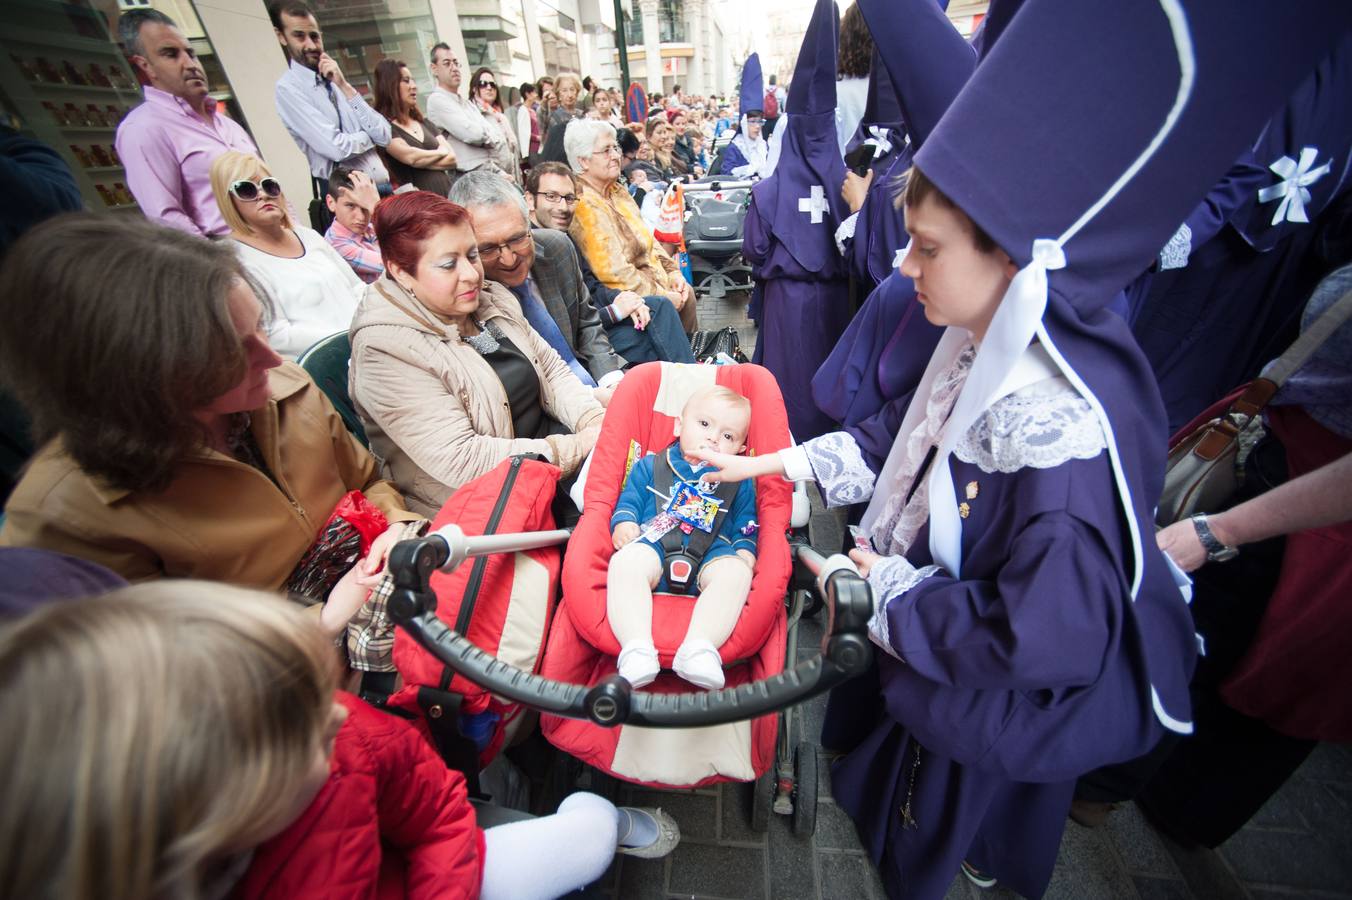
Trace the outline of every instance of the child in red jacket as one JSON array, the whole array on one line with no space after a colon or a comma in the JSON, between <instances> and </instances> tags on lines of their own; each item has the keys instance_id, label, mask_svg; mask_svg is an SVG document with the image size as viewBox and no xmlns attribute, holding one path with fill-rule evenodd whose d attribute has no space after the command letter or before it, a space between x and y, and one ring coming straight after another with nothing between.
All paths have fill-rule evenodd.
<instances>
[{"instance_id":1,"label":"child in red jacket","mask_svg":"<svg viewBox=\"0 0 1352 900\"><path fill-rule=\"evenodd\" d=\"M448 769L411 725L335 690L337 657L312 618L299 608L259 593L207 583L161 582L128 588L94 600L51 604L0 629L0 713L11 736L0 744L4 805L0 818L0 881L13 896L80 898L476 898L556 897L600 878L617 850L655 857L670 851L680 837L674 822L659 811L621 810L593 794L570 795L553 815L480 830L459 773Z\"/></svg>"}]
</instances>

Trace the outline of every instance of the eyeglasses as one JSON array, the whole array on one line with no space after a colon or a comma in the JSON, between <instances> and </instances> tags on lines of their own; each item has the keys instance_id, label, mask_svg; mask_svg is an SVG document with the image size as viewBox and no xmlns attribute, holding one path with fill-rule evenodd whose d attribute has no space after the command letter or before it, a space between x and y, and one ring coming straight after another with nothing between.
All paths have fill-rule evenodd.
<instances>
[{"instance_id":1,"label":"eyeglasses","mask_svg":"<svg viewBox=\"0 0 1352 900\"><path fill-rule=\"evenodd\" d=\"M238 199L244 202L253 202L259 200L262 195L274 200L282 195L282 188L279 182L271 177L266 177L257 182L246 180L236 181L230 185L229 192Z\"/></svg>"},{"instance_id":2,"label":"eyeglasses","mask_svg":"<svg viewBox=\"0 0 1352 900\"><path fill-rule=\"evenodd\" d=\"M550 203L557 203L562 201L571 206L576 204L578 200L577 194L562 194L552 191L545 191L543 192L538 192L536 196L544 199Z\"/></svg>"},{"instance_id":3,"label":"eyeglasses","mask_svg":"<svg viewBox=\"0 0 1352 900\"><path fill-rule=\"evenodd\" d=\"M496 88L497 86L495 82L487 81L480 81L478 86L481 88Z\"/></svg>"},{"instance_id":4,"label":"eyeglasses","mask_svg":"<svg viewBox=\"0 0 1352 900\"><path fill-rule=\"evenodd\" d=\"M621 156L621 150L617 144L610 144L594 150L594 155L603 156L610 155L617 156Z\"/></svg>"},{"instance_id":5,"label":"eyeglasses","mask_svg":"<svg viewBox=\"0 0 1352 900\"><path fill-rule=\"evenodd\" d=\"M479 245L478 250L480 258L483 262L490 263L495 262L501 255L504 250L510 250L514 255L518 256L522 254L530 244L533 236L528 231L509 239L503 243L486 245Z\"/></svg>"}]
</instances>

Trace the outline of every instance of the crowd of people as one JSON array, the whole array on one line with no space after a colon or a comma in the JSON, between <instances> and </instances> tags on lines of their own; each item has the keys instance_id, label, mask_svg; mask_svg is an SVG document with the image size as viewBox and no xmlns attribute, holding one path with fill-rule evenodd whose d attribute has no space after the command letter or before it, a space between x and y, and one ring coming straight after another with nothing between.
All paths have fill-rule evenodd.
<instances>
[{"instance_id":1,"label":"crowd of people","mask_svg":"<svg viewBox=\"0 0 1352 900\"><path fill-rule=\"evenodd\" d=\"M679 825L661 809L622 808L586 792L535 818L470 802L465 781L411 724L358 698L393 671L387 559L396 542L421 535L457 491L522 453L558 467L560 519L626 373L643 362L695 363L696 292L645 211L669 183L715 176L753 180L743 251L756 276L757 357L777 378L797 445L748 455L752 402L725 387L695 390L675 416L675 442L631 461L614 510L607 604L620 675L639 688L659 677L652 595L679 576L664 554L700 543L675 515L674 477L715 524L685 577L698 598L672 671L700 690L724 686L723 655L758 567L756 478L816 482L827 506L849 508L849 555L874 593L872 670L832 695L821 743L840 754L832 784L893 897L941 898L956 873L1038 897L1046 888L1067 816L1091 826L1134 797L1169 834L1213 847L1244 824L1317 743L1352 736L1341 684L1352 496L1352 329L1333 317L1351 307L1352 249L1343 179L1288 157L1304 145L1352 151L1352 125L1332 111L1352 84L1352 21L1344 11L1318 49L1278 40L1266 84L1247 72L1243 54L1173 42L1181 71L1204 71L1182 111L1159 126L1150 102L1177 89L1167 74L1134 85L1143 100L1106 125L1083 96L1159 48L1144 16L1107 36L1072 15L1019 32L1005 54L987 57L1021 3L999 0L969 44L930 0L817 2L788 92L749 58L736 98L650 95L647 118L630 122L622 92L569 72L510 87L437 42L421 60L382 59L365 94L346 79L307 0L275 0L268 11L288 66L276 84L276 113L308 162L313 197L288 197L249 135L217 105L191 43L169 16L145 7L122 13L117 35L143 83L144 101L119 124L116 147L145 220L119 223L81 212L17 226L0 249L0 375L29 418L37 446L4 505L0 704L16 737L0 746L9 785L0 880L17 896L322 897L339 881L379 896L555 897L596 881L617 852L660 858L679 842ZM1241 386L1262 374L1273 386L1245 415L1267 430L1241 452L1239 487L1220 508L1156 523L1172 430L1226 413ZM1274 327L1261 341L1212 331L1213 379L1201 387L1159 335L1198 340L1219 285L1261 285L1245 309ZM299 361L337 334L351 346L345 388L361 427L354 430ZM1104 72L1053 72L1032 63L1068 45L1106 47ZM1238 48L1294 34L1296 16L1269 10L1229 37ZM1001 118L1009 97L1059 95L1032 128ZM363 521L360 538L334 537L340 509ZM414 71L425 64L436 87L420 99ZM1242 86L1260 113L1222 102Z\"/></svg>"}]
</instances>

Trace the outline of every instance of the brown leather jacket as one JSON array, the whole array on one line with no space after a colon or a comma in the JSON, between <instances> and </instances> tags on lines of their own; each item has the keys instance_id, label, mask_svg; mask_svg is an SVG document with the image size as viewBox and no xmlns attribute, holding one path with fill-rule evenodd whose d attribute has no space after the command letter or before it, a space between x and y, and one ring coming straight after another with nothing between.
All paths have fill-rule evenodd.
<instances>
[{"instance_id":1,"label":"brown leather jacket","mask_svg":"<svg viewBox=\"0 0 1352 900\"><path fill-rule=\"evenodd\" d=\"M98 562L133 582L161 577L199 578L270 590L281 588L345 492L359 488L392 522L416 520L392 485L379 479L375 460L349 433L327 399L300 366L287 362L269 373L272 397L266 406L252 413L252 433L281 489L262 472L211 449L181 463L168 489L156 493L115 488L81 470L57 438L38 451L8 502L0 544L43 548Z\"/></svg>"}]
</instances>

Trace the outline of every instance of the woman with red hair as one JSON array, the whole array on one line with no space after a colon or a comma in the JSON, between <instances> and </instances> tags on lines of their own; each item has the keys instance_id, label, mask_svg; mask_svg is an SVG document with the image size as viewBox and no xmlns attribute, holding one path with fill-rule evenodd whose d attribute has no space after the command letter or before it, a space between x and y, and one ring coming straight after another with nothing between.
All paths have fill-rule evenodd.
<instances>
[{"instance_id":1,"label":"woman with red hair","mask_svg":"<svg viewBox=\"0 0 1352 900\"><path fill-rule=\"evenodd\" d=\"M596 441L604 409L547 342L529 326L515 297L500 285L485 281L477 241L466 209L429 192L414 192L385 198L376 209L374 224L386 273L369 287L351 324L350 392L384 472L401 489L411 509L433 516L456 489L514 454L540 453L562 469L566 478L575 472ZM529 232L497 249L515 252L530 239Z\"/></svg>"}]
</instances>

